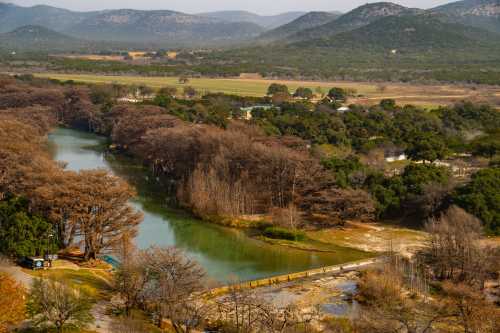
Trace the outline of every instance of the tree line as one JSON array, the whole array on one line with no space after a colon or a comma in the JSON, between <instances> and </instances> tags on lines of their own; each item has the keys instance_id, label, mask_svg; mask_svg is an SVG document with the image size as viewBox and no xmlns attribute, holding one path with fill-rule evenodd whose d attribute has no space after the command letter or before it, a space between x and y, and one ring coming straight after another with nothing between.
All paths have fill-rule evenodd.
<instances>
[{"instance_id":1,"label":"tree line","mask_svg":"<svg viewBox=\"0 0 500 333\"><path fill-rule=\"evenodd\" d=\"M128 201L133 195L133 190L122 180L101 170L93 170L77 172L68 171L51 159L45 147L47 134L51 128L62 122L81 124L82 117L92 113L85 106L92 106L91 101L75 101L75 91L63 91L56 89L30 89L25 86L19 86L12 78L2 78L0 84L2 92L2 105L0 109L0 163L1 167L0 182L0 231L1 235L0 248L6 254L17 256L43 255L56 249L65 249L78 245L77 239L82 239L85 259L94 259L104 251L111 248L126 234L135 235L137 226L143 217L129 206Z\"/></svg>"},{"instance_id":2,"label":"tree line","mask_svg":"<svg viewBox=\"0 0 500 333\"><path fill-rule=\"evenodd\" d=\"M199 99L181 99L168 87L158 91L155 98L140 105L121 104L116 101L124 89L116 85L89 85L60 84L38 79L24 78L13 83L2 94L5 107L29 107L33 105L44 105L55 113L56 120L65 125L107 135L121 152L135 156L149 166L167 192L176 197L177 202L205 218L219 221L244 215L261 214L269 216L272 224L293 229L310 224L318 226L341 224L347 219L403 218L412 217L420 221L437 214L454 203L479 216L489 233L498 233L497 203L494 199L498 186L486 179L495 179L497 150L496 132L500 124L500 115L491 107L464 102L454 106L427 111L411 106L399 107L391 99L369 108L350 104L350 111L341 113L336 111L339 102L345 102L352 93L335 87L328 94L328 98L317 104L304 101L282 101L270 110L253 109L251 121L242 121L241 107L272 102L272 97L249 98L210 93ZM491 163L488 170L477 174L469 184L457 183L448 170L428 162L468 152ZM399 175L388 175L384 169L384 154L388 151L403 151L411 160L425 162L421 164L410 163ZM289 90L286 86L271 85L270 94L282 93ZM479 197L474 182L491 185Z\"/></svg>"}]
</instances>

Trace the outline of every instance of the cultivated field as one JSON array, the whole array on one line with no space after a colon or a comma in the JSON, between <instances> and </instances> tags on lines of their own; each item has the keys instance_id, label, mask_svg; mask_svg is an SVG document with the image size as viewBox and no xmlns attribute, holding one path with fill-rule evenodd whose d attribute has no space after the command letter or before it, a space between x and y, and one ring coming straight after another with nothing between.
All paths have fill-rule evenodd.
<instances>
[{"instance_id":1,"label":"cultivated field","mask_svg":"<svg viewBox=\"0 0 500 333\"><path fill-rule=\"evenodd\" d=\"M125 57L118 55L95 55L93 54L85 55L81 54L83 55L64 55L63 58L72 59L81 59L97 61L123 61Z\"/></svg>"},{"instance_id":2,"label":"cultivated field","mask_svg":"<svg viewBox=\"0 0 500 333\"><path fill-rule=\"evenodd\" d=\"M351 103L370 104L378 103L383 98L395 98L399 104L412 104L427 107L452 104L462 100L469 100L480 103L488 103L500 108L500 87L489 86L455 85L424 85L393 83L351 82L342 81L336 82L294 81L239 78L229 79L194 78L187 84L204 93L209 92L218 92L248 96L264 96L269 85L274 82L287 84L292 92L299 86L308 87L314 90L319 86L324 93L333 87L355 89L357 97L349 99ZM62 74L40 73L37 77L46 77L61 80L72 80L81 82L96 83L144 84L154 88L159 88L167 86L173 86L179 88L187 86L179 83L177 77L152 77L130 76L113 76L82 74Z\"/></svg>"}]
</instances>

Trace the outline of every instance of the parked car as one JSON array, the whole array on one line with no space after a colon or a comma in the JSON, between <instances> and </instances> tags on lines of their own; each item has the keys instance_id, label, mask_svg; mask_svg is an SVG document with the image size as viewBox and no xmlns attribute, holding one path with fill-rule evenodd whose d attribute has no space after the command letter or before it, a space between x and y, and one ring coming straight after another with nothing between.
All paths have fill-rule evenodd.
<instances>
[{"instance_id":1,"label":"parked car","mask_svg":"<svg viewBox=\"0 0 500 333\"><path fill-rule=\"evenodd\" d=\"M51 262L41 257L25 257L23 261L22 260L22 265L28 268L35 270L46 269L50 267L51 266Z\"/></svg>"}]
</instances>

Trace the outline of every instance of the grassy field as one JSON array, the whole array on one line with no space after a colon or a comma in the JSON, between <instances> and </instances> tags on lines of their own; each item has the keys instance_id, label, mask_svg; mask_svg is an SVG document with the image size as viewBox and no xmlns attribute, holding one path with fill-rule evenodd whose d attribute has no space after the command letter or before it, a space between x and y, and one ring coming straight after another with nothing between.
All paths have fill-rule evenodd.
<instances>
[{"instance_id":1,"label":"grassy field","mask_svg":"<svg viewBox=\"0 0 500 333\"><path fill-rule=\"evenodd\" d=\"M351 82L343 81L331 82L297 81L235 78L229 79L194 78L187 84L204 93L215 92L245 96L264 96L269 85L274 82L287 84L292 92L299 86L308 87L314 90L319 86L325 94L332 87L355 89L357 97L351 99L350 102L368 105L377 104L382 98L393 98L400 104L412 104L424 107L435 107L441 105L448 105L463 100L470 100L480 103L487 103L500 108L500 87L492 86L435 85L424 85L393 83ZM177 77L152 77L130 76L112 76L85 74L38 73L34 75L41 77L57 79L62 81L71 80L88 83L116 83L129 85L136 84L143 84L155 88L170 86L181 88L186 85L179 84Z\"/></svg>"},{"instance_id":2,"label":"grassy field","mask_svg":"<svg viewBox=\"0 0 500 333\"><path fill-rule=\"evenodd\" d=\"M101 270L79 269L61 269L55 268L44 271L37 271L25 270L27 273L36 277L50 278L67 283L71 288L79 289L92 299L96 301L105 298L110 290L110 285L111 275L107 272Z\"/></svg>"},{"instance_id":3,"label":"grassy field","mask_svg":"<svg viewBox=\"0 0 500 333\"><path fill-rule=\"evenodd\" d=\"M48 74L44 73L35 75L39 77L46 77L61 80L71 80L90 83L116 83L132 85L133 84L143 84L155 88L170 86L181 88L187 85L204 92L219 92L229 94L235 94L243 96L255 96L259 97L265 95L268 87L273 81L244 79L225 79L191 78L188 84L179 84L177 77L150 77L128 76L104 76L81 74ZM334 83L314 82L289 82L289 89L294 90L300 86L305 86L315 90L319 85L326 93L331 87L336 86ZM373 88L368 85L359 85L354 83L345 86L356 86L359 91L369 91Z\"/></svg>"}]
</instances>

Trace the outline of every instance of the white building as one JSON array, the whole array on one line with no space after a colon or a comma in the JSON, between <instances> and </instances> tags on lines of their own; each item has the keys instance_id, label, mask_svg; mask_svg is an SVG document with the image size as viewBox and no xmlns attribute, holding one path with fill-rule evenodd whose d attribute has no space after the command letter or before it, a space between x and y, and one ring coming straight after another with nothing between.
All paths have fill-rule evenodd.
<instances>
[{"instance_id":1,"label":"white building","mask_svg":"<svg viewBox=\"0 0 500 333\"><path fill-rule=\"evenodd\" d=\"M272 105L254 105L256 106L244 107L240 108L240 112L241 110L243 114L242 118L246 120L251 120L252 118L252 111L256 109L260 109L267 110L274 108L279 108Z\"/></svg>"},{"instance_id":2,"label":"white building","mask_svg":"<svg viewBox=\"0 0 500 333\"><path fill-rule=\"evenodd\" d=\"M407 155L405 154L404 150L401 149L396 147L393 147L385 149L384 153L384 157L385 161L390 163L400 161L404 161L408 159Z\"/></svg>"},{"instance_id":3,"label":"white building","mask_svg":"<svg viewBox=\"0 0 500 333\"><path fill-rule=\"evenodd\" d=\"M338 107L337 112L342 113L350 111L350 108L346 106L344 106L339 108Z\"/></svg>"}]
</instances>

